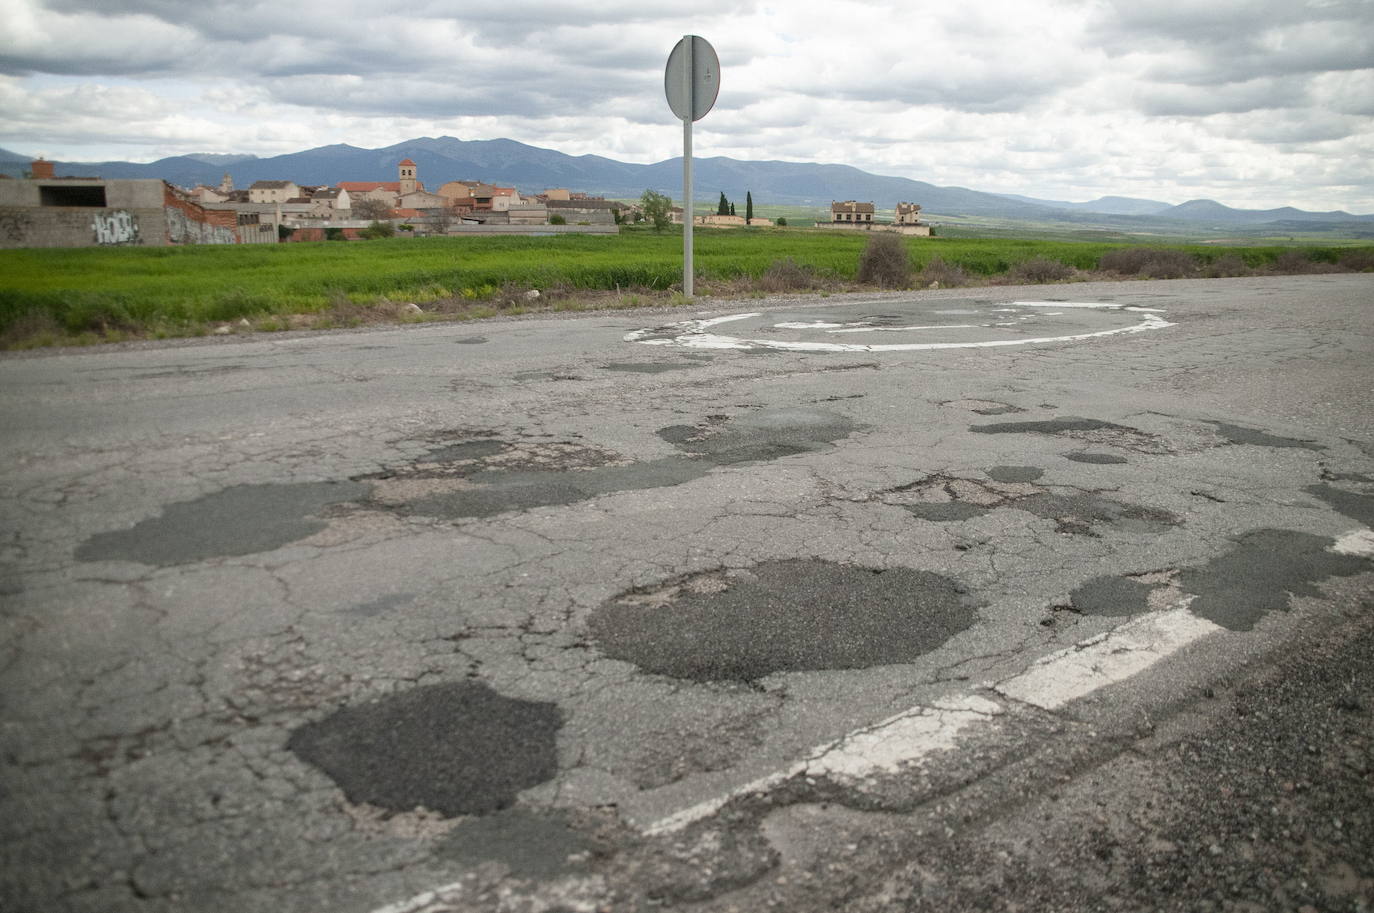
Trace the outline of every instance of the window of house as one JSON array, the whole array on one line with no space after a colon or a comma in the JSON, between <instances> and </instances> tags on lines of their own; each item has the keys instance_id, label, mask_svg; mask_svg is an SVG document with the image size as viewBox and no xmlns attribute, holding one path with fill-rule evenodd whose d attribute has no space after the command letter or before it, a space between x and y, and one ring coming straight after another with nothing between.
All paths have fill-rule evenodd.
<instances>
[{"instance_id":1,"label":"window of house","mask_svg":"<svg viewBox=\"0 0 1374 913\"><path fill-rule=\"evenodd\" d=\"M40 185L40 205L56 207L106 207L105 186L77 185Z\"/></svg>"}]
</instances>

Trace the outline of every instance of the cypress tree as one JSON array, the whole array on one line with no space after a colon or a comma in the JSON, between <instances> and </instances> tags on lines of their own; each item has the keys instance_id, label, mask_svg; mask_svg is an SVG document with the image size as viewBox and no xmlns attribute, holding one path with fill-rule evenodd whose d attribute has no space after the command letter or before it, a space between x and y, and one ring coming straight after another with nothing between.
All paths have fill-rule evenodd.
<instances>
[{"instance_id":1,"label":"cypress tree","mask_svg":"<svg viewBox=\"0 0 1374 913\"><path fill-rule=\"evenodd\" d=\"M752 199L752 193L747 190L746 197L746 225L751 224L754 214Z\"/></svg>"},{"instance_id":2,"label":"cypress tree","mask_svg":"<svg viewBox=\"0 0 1374 913\"><path fill-rule=\"evenodd\" d=\"M735 205L730 202L728 214L732 216L736 215L735 209Z\"/></svg>"},{"instance_id":3,"label":"cypress tree","mask_svg":"<svg viewBox=\"0 0 1374 913\"><path fill-rule=\"evenodd\" d=\"M730 211L730 205L723 191L720 194L717 212L718 215L728 215Z\"/></svg>"}]
</instances>

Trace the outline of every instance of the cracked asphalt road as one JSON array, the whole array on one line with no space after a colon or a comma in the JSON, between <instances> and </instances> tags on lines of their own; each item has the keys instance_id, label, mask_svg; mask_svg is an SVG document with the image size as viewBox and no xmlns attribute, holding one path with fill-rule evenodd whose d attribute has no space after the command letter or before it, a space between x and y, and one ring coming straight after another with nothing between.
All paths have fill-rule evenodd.
<instances>
[{"instance_id":1,"label":"cracked asphalt road","mask_svg":"<svg viewBox=\"0 0 1374 913\"><path fill-rule=\"evenodd\" d=\"M9 911L379 911L906 908L1086 903L1049 870L1086 850L1098 893L1119 892L1125 909L1163 908L1141 885L1178 852L1201 846L1178 890L1201 884L1213 854L1239 886L1248 866L1282 872L1284 904L1367 911L1372 871L1370 681L1341 673L1374 603L1374 276L1343 275L963 290L748 302L791 345L817 325L883 332L884 348L696 348L661 327L689 316L701 326L742 311L704 300L691 315L624 313L380 330L10 356L0 367L0 908ZM1253 792L1308 782L1308 793L1274 800L1292 826L1199 840L1176 798L1202 788L1158 759L1214 756L1247 728L1203 711L1227 691L1269 725L1298 725L1265 670L1309 656L1321 724L1326 773L1250 777ZM1048 294L1155 315L1145 332L1104 333L1111 317L1092 312L1089 338L970 348L899 348L893 334L947 314L973 342L978 316ZM1287 770L1282 738L1270 730L1264 770ZM1302 852L1278 866L1284 832L1305 834ZM1014 324L997 332L1037 341L1042 331ZM1049 315L1072 337L1074 312Z\"/></svg>"}]
</instances>

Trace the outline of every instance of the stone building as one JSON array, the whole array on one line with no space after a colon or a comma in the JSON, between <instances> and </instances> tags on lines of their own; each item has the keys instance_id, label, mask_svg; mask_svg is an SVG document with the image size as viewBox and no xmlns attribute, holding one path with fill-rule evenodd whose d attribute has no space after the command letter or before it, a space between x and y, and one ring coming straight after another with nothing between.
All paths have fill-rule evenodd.
<instances>
[{"instance_id":1,"label":"stone building","mask_svg":"<svg viewBox=\"0 0 1374 913\"><path fill-rule=\"evenodd\" d=\"M874 204L870 202L863 203L850 200L842 202L832 202L831 209L831 223L851 225L872 225L874 216Z\"/></svg>"}]
</instances>

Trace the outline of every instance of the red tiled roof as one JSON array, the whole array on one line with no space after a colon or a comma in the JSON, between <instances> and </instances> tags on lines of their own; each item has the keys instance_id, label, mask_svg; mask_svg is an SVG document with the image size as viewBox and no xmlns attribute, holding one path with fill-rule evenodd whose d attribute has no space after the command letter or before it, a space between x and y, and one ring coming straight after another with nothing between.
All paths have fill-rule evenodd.
<instances>
[{"instance_id":1,"label":"red tiled roof","mask_svg":"<svg viewBox=\"0 0 1374 913\"><path fill-rule=\"evenodd\" d=\"M408 158L407 158L399 163L399 166L416 166L415 162Z\"/></svg>"},{"instance_id":2,"label":"red tiled roof","mask_svg":"<svg viewBox=\"0 0 1374 913\"><path fill-rule=\"evenodd\" d=\"M338 183L338 187L353 193L366 193L378 189L382 189L396 193L400 193L400 185L399 181L387 182L365 181L347 181Z\"/></svg>"},{"instance_id":3,"label":"red tiled roof","mask_svg":"<svg viewBox=\"0 0 1374 913\"><path fill-rule=\"evenodd\" d=\"M389 211L389 218L417 219L424 218L425 214L419 210L411 208L397 208Z\"/></svg>"}]
</instances>

